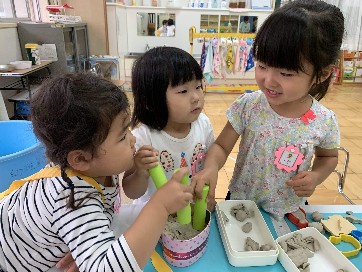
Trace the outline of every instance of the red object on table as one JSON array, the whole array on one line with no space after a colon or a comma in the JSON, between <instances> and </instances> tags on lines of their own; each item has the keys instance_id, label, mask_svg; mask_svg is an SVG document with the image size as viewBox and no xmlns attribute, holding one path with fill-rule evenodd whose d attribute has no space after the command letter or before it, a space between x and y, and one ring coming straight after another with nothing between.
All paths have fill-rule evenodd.
<instances>
[{"instance_id":1,"label":"red object on table","mask_svg":"<svg viewBox=\"0 0 362 272\"><path fill-rule=\"evenodd\" d=\"M287 216L287 217L292 223L298 227L298 229L302 229L303 228L308 227L309 222L308 221L306 218L306 214L304 210L301 208L299 208L302 212L304 215L305 222L301 222L301 220L293 215L292 213L288 213Z\"/></svg>"}]
</instances>

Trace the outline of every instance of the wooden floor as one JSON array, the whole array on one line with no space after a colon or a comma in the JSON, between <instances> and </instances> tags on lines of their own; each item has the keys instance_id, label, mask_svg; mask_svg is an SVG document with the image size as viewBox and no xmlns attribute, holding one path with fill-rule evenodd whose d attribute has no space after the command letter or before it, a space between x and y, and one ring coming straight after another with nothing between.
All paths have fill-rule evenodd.
<instances>
[{"instance_id":1,"label":"wooden floor","mask_svg":"<svg viewBox=\"0 0 362 272\"><path fill-rule=\"evenodd\" d=\"M362 86L347 84L342 85L334 85L328 94L321 102L327 107L335 112L340 126L341 136L341 145L349 151L350 155L350 159L344 188L344 192L351 200L357 204L362 204ZM239 94L221 93L207 93L205 97L205 102L204 111L210 119L214 128L216 138L221 131L226 122L226 117L225 113L230 104L239 96ZM338 176L333 172L328 179L316 188L315 193L307 200L311 204L346 204L350 203L338 192L337 187ZM224 167L220 170L218 182L216 190L216 198L221 200L225 197L228 189L228 185L232 175L238 148L239 142L234 148ZM338 170L342 171L345 158L345 154L340 152ZM128 201L123 198L126 203ZM130 92L129 97L131 98Z\"/></svg>"}]
</instances>

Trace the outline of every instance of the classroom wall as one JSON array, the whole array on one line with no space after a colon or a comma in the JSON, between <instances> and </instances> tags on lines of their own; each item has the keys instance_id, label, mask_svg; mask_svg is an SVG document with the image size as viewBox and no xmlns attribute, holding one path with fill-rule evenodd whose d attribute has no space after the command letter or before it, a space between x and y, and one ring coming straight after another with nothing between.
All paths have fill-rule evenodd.
<instances>
[{"instance_id":1,"label":"classroom wall","mask_svg":"<svg viewBox=\"0 0 362 272\"><path fill-rule=\"evenodd\" d=\"M106 0L63 0L63 4L67 3L69 5L73 6L75 10L67 10L67 14L72 15L81 16L83 22L87 23L88 37L90 55L104 55L108 54L109 49L108 44L107 23Z\"/></svg>"},{"instance_id":2,"label":"classroom wall","mask_svg":"<svg viewBox=\"0 0 362 272\"><path fill-rule=\"evenodd\" d=\"M17 25L14 23L0 23L0 64L7 64L12 61L20 60L22 59L19 42L17 30ZM0 91L0 120L7 120L9 116L13 116L13 103L8 102L7 98L12 96L17 92L13 90ZM12 81L10 78L0 77L0 86L4 86Z\"/></svg>"}]
</instances>

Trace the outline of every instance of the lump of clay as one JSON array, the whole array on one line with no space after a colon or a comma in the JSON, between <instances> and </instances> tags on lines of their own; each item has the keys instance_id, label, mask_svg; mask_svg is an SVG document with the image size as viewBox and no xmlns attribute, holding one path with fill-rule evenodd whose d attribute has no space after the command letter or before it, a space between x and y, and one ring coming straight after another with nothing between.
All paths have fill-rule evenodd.
<instances>
[{"instance_id":1,"label":"lump of clay","mask_svg":"<svg viewBox=\"0 0 362 272\"><path fill-rule=\"evenodd\" d=\"M201 231L194 230L191 224L187 224L183 225L177 222L177 218L171 215L170 215L167 222L164 230L164 234L165 234L173 239L184 240L188 240L198 235Z\"/></svg>"},{"instance_id":2,"label":"lump of clay","mask_svg":"<svg viewBox=\"0 0 362 272\"><path fill-rule=\"evenodd\" d=\"M248 217L246 211L242 210L238 210L237 212L236 210L235 216L238 221L242 222Z\"/></svg>"},{"instance_id":3,"label":"lump of clay","mask_svg":"<svg viewBox=\"0 0 362 272\"><path fill-rule=\"evenodd\" d=\"M247 237L245 244L245 251L258 251L259 249L259 243L258 243L249 237Z\"/></svg>"},{"instance_id":4,"label":"lump of clay","mask_svg":"<svg viewBox=\"0 0 362 272\"><path fill-rule=\"evenodd\" d=\"M310 251L315 252L319 251L320 249L320 244L318 240L311 236L309 236L304 239L307 244L307 247Z\"/></svg>"},{"instance_id":5,"label":"lump of clay","mask_svg":"<svg viewBox=\"0 0 362 272\"><path fill-rule=\"evenodd\" d=\"M320 248L320 244L318 240L311 236L309 236L303 239L302 235L299 233L294 233L292 237L284 241L279 242L279 244L283 250L289 257L296 266L301 272L310 272L309 262L308 264L308 258L313 257L314 253L312 252L317 252Z\"/></svg>"},{"instance_id":6,"label":"lump of clay","mask_svg":"<svg viewBox=\"0 0 362 272\"><path fill-rule=\"evenodd\" d=\"M252 229L252 223L250 222L245 223L242 227L242 231L245 233L249 233Z\"/></svg>"},{"instance_id":7,"label":"lump of clay","mask_svg":"<svg viewBox=\"0 0 362 272\"><path fill-rule=\"evenodd\" d=\"M296 248L298 249L291 250L287 252L287 254L292 261L296 266L296 267L304 269L308 267L309 267L308 258L313 256L313 252L312 254L308 249L302 248ZM300 270L303 271L305 270Z\"/></svg>"},{"instance_id":8,"label":"lump of clay","mask_svg":"<svg viewBox=\"0 0 362 272\"><path fill-rule=\"evenodd\" d=\"M346 214L347 212L347 216L343 217L353 224L362 224L362 219L358 218L359 217L354 216L352 211L347 211Z\"/></svg>"},{"instance_id":9,"label":"lump of clay","mask_svg":"<svg viewBox=\"0 0 362 272\"><path fill-rule=\"evenodd\" d=\"M311 222L307 225L310 227L313 227L317 229L320 233L324 234L325 232L323 226L320 222Z\"/></svg>"},{"instance_id":10,"label":"lump of clay","mask_svg":"<svg viewBox=\"0 0 362 272\"><path fill-rule=\"evenodd\" d=\"M268 251L274 249L273 246L266 244L264 245L262 245L259 250L262 251Z\"/></svg>"},{"instance_id":11,"label":"lump of clay","mask_svg":"<svg viewBox=\"0 0 362 272\"><path fill-rule=\"evenodd\" d=\"M245 207L246 206L242 203L237 205L233 207L232 207L230 212L238 221L243 222L246 218L250 218L254 216L254 211L250 211Z\"/></svg>"},{"instance_id":12,"label":"lump of clay","mask_svg":"<svg viewBox=\"0 0 362 272\"><path fill-rule=\"evenodd\" d=\"M320 222L323 218L323 215L317 211L313 212L311 215L312 219L316 222Z\"/></svg>"}]
</instances>

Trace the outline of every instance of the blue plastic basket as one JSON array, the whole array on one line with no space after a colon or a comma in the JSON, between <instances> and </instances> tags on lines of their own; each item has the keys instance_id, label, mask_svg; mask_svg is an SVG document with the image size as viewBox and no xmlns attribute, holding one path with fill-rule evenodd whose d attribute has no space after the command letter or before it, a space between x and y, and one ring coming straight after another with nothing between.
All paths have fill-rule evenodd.
<instances>
[{"instance_id":1,"label":"blue plastic basket","mask_svg":"<svg viewBox=\"0 0 362 272\"><path fill-rule=\"evenodd\" d=\"M13 181L19 179L24 178L38 171L44 167L46 163L46 159L44 146L38 140L35 136L32 129L32 124L30 121L20 120L13 120L9 121L0 121L0 192L6 190Z\"/></svg>"}]
</instances>

